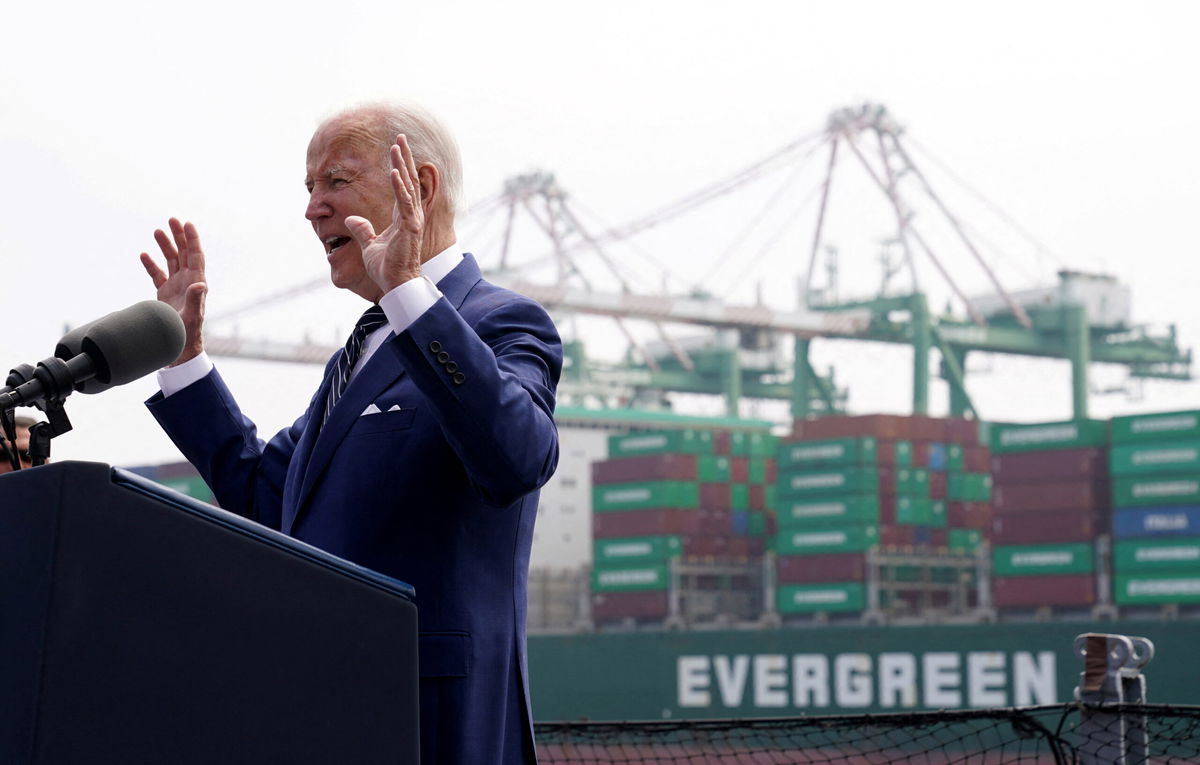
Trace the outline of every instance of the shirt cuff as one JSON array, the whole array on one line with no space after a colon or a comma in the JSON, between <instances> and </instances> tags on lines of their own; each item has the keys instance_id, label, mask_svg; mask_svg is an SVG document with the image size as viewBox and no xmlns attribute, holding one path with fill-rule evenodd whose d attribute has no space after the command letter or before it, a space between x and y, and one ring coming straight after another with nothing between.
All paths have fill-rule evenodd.
<instances>
[{"instance_id":1,"label":"shirt cuff","mask_svg":"<svg viewBox=\"0 0 1200 765\"><path fill-rule=\"evenodd\" d=\"M392 331L398 335L403 332L441 298L442 294L427 277L422 276L400 284L381 298L379 304L387 317Z\"/></svg>"},{"instance_id":2,"label":"shirt cuff","mask_svg":"<svg viewBox=\"0 0 1200 765\"><path fill-rule=\"evenodd\" d=\"M206 352L201 352L199 355L177 366L162 369L157 372L157 380L164 397L168 397L207 376L214 368L214 364Z\"/></svg>"}]
</instances>

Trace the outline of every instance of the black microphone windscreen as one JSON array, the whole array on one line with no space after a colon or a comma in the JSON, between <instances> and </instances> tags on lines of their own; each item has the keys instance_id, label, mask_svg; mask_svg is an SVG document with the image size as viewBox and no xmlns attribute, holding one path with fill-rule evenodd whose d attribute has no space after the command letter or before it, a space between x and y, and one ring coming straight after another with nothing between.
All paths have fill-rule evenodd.
<instances>
[{"instance_id":1,"label":"black microphone windscreen","mask_svg":"<svg viewBox=\"0 0 1200 765\"><path fill-rule=\"evenodd\" d=\"M158 300L146 300L88 324L79 346L92 359L97 371L95 379L107 386L121 385L140 378L172 363L182 351L185 340L185 329L177 311Z\"/></svg>"}]
</instances>

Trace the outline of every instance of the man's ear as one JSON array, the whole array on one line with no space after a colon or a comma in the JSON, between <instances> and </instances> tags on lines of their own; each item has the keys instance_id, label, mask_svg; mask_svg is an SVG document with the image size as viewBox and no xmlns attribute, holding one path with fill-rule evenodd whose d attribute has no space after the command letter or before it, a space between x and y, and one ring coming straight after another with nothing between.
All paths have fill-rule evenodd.
<instances>
[{"instance_id":1,"label":"man's ear","mask_svg":"<svg viewBox=\"0 0 1200 765\"><path fill-rule=\"evenodd\" d=\"M441 193L440 176L436 166L430 163L425 163L417 168L418 182L420 189L420 201L427 217L430 213L433 203Z\"/></svg>"}]
</instances>

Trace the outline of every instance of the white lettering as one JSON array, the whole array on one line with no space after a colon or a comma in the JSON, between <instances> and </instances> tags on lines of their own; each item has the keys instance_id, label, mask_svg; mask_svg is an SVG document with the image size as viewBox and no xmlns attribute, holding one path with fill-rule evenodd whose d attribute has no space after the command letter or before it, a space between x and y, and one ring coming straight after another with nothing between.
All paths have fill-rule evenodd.
<instances>
[{"instance_id":1,"label":"white lettering","mask_svg":"<svg viewBox=\"0 0 1200 765\"><path fill-rule=\"evenodd\" d=\"M835 696L838 706L849 708L870 706L872 700L871 659L869 654L854 653L850 654L839 654L835 660Z\"/></svg>"},{"instance_id":2,"label":"white lettering","mask_svg":"<svg viewBox=\"0 0 1200 765\"><path fill-rule=\"evenodd\" d=\"M602 549L605 556L614 557L623 557L644 556L652 553L652 545L648 542L628 542L626 543L612 543L604 545Z\"/></svg>"},{"instance_id":3,"label":"white lettering","mask_svg":"<svg viewBox=\"0 0 1200 765\"><path fill-rule=\"evenodd\" d=\"M915 707L917 702L916 665L915 657L909 653L880 653L878 662L879 684L879 702L882 707L888 708L896 706L907 707Z\"/></svg>"},{"instance_id":4,"label":"white lettering","mask_svg":"<svg viewBox=\"0 0 1200 765\"><path fill-rule=\"evenodd\" d=\"M722 655L713 656L713 667L722 701L726 707L737 707L741 705L744 694L745 684L749 673L750 659L745 655L734 656L731 662L730 657Z\"/></svg>"},{"instance_id":5,"label":"white lettering","mask_svg":"<svg viewBox=\"0 0 1200 765\"><path fill-rule=\"evenodd\" d=\"M829 677L828 660L823 654L798 654L793 657L792 665L793 675L793 706L801 708L812 706L819 707L828 706L830 700L828 682Z\"/></svg>"},{"instance_id":6,"label":"white lettering","mask_svg":"<svg viewBox=\"0 0 1200 765\"><path fill-rule=\"evenodd\" d=\"M660 448L667 445L667 435L653 435L651 436L641 436L623 439L619 443L618 448L622 450L638 450Z\"/></svg>"},{"instance_id":7,"label":"white lettering","mask_svg":"<svg viewBox=\"0 0 1200 765\"><path fill-rule=\"evenodd\" d=\"M1134 484L1132 494L1134 498L1173 496L1182 496L1200 493L1200 482L1187 480L1177 480L1175 481L1143 482Z\"/></svg>"},{"instance_id":8,"label":"white lettering","mask_svg":"<svg viewBox=\"0 0 1200 765\"><path fill-rule=\"evenodd\" d=\"M1185 595L1192 596L1200 594L1200 578L1177 578L1175 579L1167 579L1149 580L1135 579L1128 582L1127 591L1128 595L1153 596L1174 596Z\"/></svg>"},{"instance_id":9,"label":"white lettering","mask_svg":"<svg viewBox=\"0 0 1200 765\"><path fill-rule=\"evenodd\" d=\"M841 487L845 484L846 479L844 475L840 473L831 473L827 474L811 474L794 476L790 482L791 489L807 489Z\"/></svg>"},{"instance_id":10,"label":"white lettering","mask_svg":"<svg viewBox=\"0 0 1200 765\"><path fill-rule=\"evenodd\" d=\"M1021 706L1057 703L1056 682L1056 657L1054 651L1043 651L1038 653L1036 663L1033 654L1026 652L1014 652L1013 657L1013 697L1015 705Z\"/></svg>"},{"instance_id":11,"label":"white lettering","mask_svg":"<svg viewBox=\"0 0 1200 765\"><path fill-rule=\"evenodd\" d=\"M1000 436L1001 443L1005 445L1044 443L1055 441L1068 441L1078 438L1078 428L1072 424L1050 425L1008 430L1003 431Z\"/></svg>"},{"instance_id":12,"label":"white lettering","mask_svg":"<svg viewBox=\"0 0 1200 765\"><path fill-rule=\"evenodd\" d=\"M1143 522L1144 528L1149 531L1155 531L1178 530L1188 528L1188 519L1187 515L1183 513L1167 514L1151 514L1144 517Z\"/></svg>"},{"instance_id":13,"label":"white lettering","mask_svg":"<svg viewBox=\"0 0 1200 765\"><path fill-rule=\"evenodd\" d=\"M925 706L937 708L954 708L961 705L961 693L958 689L961 680L959 670L959 657L958 653L934 652L923 655L923 697Z\"/></svg>"},{"instance_id":14,"label":"white lettering","mask_svg":"<svg viewBox=\"0 0 1200 765\"><path fill-rule=\"evenodd\" d=\"M628 502L649 500L651 497L651 490L644 488L637 488L633 489L613 490L603 492L603 501L608 502Z\"/></svg>"},{"instance_id":15,"label":"white lettering","mask_svg":"<svg viewBox=\"0 0 1200 765\"><path fill-rule=\"evenodd\" d=\"M1005 673L1006 658L1003 652L988 651L990 652L971 652L967 653L968 679L968 702L971 707L1001 707L1007 704L1005 689L1006 678Z\"/></svg>"},{"instance_id":16,"label":"white lettering","mask_svg":"<svg viewBox=\"0 0 1200 765\"><path fill-rule=\"evenodd\" d=\"M1185 546L1138 548L1135 552L1135 559L1140 562L1185 561L1193 561L1200 560L1200 545L1188 545Z\"/></svg>"},{"instance_id":17,"label":"white lettering","mask_svg":"<svg viewBox=\"0 0 1200 765\"><path fill-rule=\"evenodd\" d=\"M1073 551L1039 551L1012 554L1011 561L1012 566L1043 566L1068 565L1073 562Z\"/></svg>"},{"instance_id":18,"label":"white lettering","mask_svg":"<svg viewBox=\"0 0 1200 765\"><path fill-rule=\"evenodd\" d=\"M680 656L677 661L678 703L680 707L708 707L711 703L711 696L708 689L709 685L709 660L707 656Z\"/></svg>"},{"instance_id":19,"label":"white lettering","mask_svg":"<svg viewBox=\"0 0 1200 765\"><path fill-rule=\"evenodd\" d=\"M1150 432L1158 432L1172 430L1188 430L1197 428L1197 419L1195 415L1173 415L1164 417L1137 419L1131 423L1131 432L1135 433Z\"/></svg>"},{"instance_id":20,"label":"white lettering","mask_svg":"<svg viewBox=\"0 0 1200 765\"><path fill-rule=\"evenodd\" d=\"M753 662L754 668L754 704L758 707L781 707L786 706L788 701L787 690L787 660L784 655L776 654L756 655Z\"/></svg>"},{"instance_id":21,"label":"white lettering","mask_svg":"<svg viewBox=\"0 0 1200 765\"><path fill-rule=\"evenodd\" d=\"M1185 463L1196 462L1198 454L1196 448L1176 448L1174 449L1159 449L1147 451L1135 452L1132 456L1132 464L1136 465Z\"/></svg>"}]
</instances>

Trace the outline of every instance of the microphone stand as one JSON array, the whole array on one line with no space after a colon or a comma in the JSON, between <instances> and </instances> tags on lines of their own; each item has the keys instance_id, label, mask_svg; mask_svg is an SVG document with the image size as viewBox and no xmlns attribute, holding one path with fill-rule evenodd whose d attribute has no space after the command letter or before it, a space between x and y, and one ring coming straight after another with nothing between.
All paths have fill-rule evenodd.
<instances>
[{"instance_id":1,"label":"microphone stand","mask_svg":"<svg viewBox=\"0 0 1200 765\"><path fill-rule=\"evenodd\" d=\"M65 411L65 399L74 389L69 385L49 385L45 398L33 401L32 405L47 414L47 421L34 424L30 429L29 452L32 466L44 465L50 458L51 439L74 429ZM17 454L14 416L15 408L10 408L0 413L6 438L12 445L10 457L13 470L21 469L20 460ZM39 371L26 364L20 364L10 372L5 384L13 388L34 379ZM56 369L48 374L60 371Z\"/></svg>"}]
</instances>

